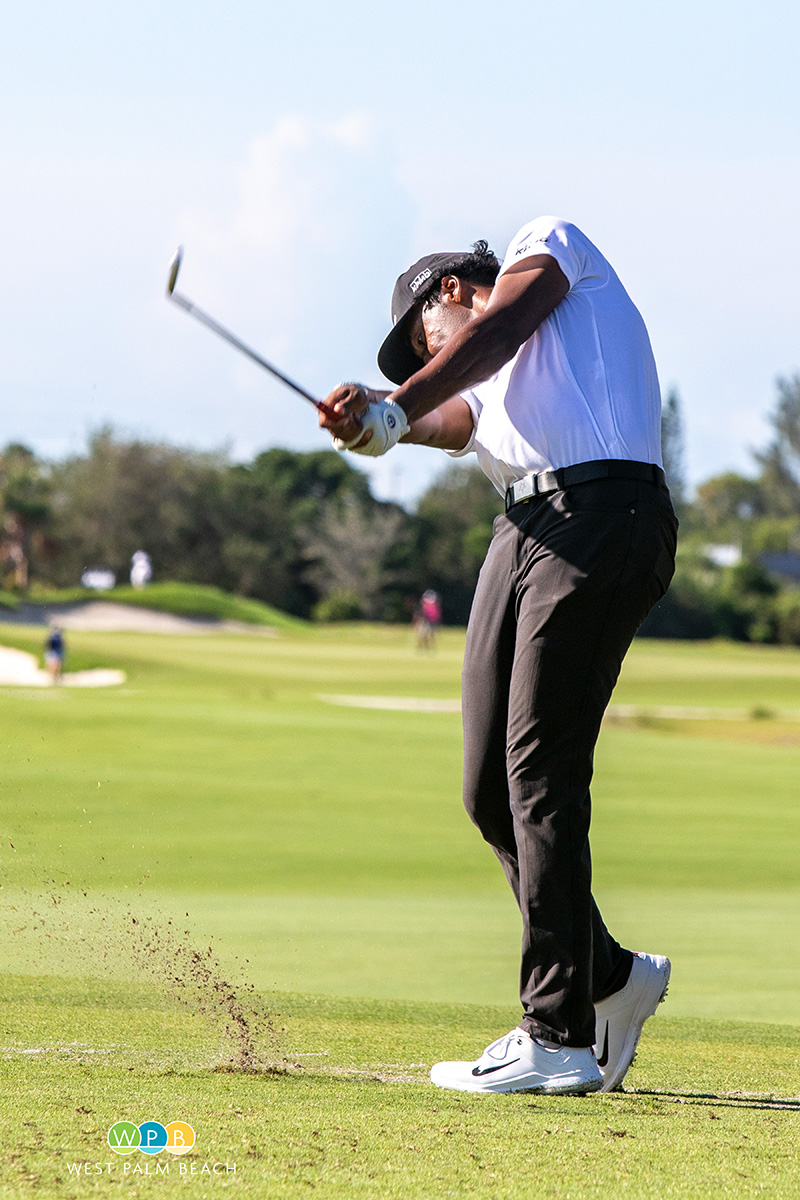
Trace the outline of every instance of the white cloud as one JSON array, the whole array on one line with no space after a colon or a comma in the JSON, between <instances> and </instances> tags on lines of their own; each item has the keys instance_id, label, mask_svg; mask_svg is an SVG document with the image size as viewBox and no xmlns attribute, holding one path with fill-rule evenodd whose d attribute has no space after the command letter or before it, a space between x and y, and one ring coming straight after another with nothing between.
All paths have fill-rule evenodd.
<instances>
[{"instance_id":1,"label":"white cloud","mask_svg":"<svg viewBox=\"0 0 800 1200\"><path fill-rule=\"evenodd\" d=\"M333 139L353 149L362 149L367 147L375 136L375 123L369 114L362 112L355 112L330 126L330 134Z\"/></svg>"},{"instance_id":2,"label":"white cloud","mask_svg":"<svg viewBox=\"0 0 800 1200\"><path fill-rule=\"evenodd\" d=\"M280 352L318 388L332 387L342 375L350 377L367 370L375 377L374 355L388 321L388 304L398 244L412 225L409 202L401 185L395 182L376 129L364 114L355 112L333 121L317 122L287 114L249 144L228 209L197 209L185 213L181 222L187 250L186 283L198 292L191 297L205 307L215 305L214 315L242 322L244 329L265 326L267 354Z\"/></svg>"}]
</instances>

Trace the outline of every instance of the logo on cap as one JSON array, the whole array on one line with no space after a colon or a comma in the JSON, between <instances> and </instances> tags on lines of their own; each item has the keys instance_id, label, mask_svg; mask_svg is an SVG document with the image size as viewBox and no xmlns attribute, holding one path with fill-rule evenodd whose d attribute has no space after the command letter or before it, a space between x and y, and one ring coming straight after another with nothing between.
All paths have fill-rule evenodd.
<instances>
[{"instance_id":1,"label":"logo on cap","mask_svg":"<svg viewBox=\"0 0 800 1200\"><path fill-rule=\"evenodd\" d=\"M427 268L419 273L408 285L411 291L414 293L421 287L423 283L431 277L432 273L431 268Z\"/></svg>"}]
</instances>

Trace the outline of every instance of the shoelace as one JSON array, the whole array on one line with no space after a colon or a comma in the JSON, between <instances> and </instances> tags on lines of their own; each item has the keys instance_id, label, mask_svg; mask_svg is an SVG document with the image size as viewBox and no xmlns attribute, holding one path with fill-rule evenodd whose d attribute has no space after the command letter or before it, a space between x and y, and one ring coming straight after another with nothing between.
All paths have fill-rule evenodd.
<instances>
[{"instance_id":1,"label":"shoelace","mask_svg":"<svg viewBox=\"0 0 800 1200\"><path fill-rule=\"evenodd\" d=\"M515 1031L498 1039L485 1049L483 1057L489 1057L495 1059L502 1059L508 1056L511 1045L515 1043L521 1045L523 1041L522 1037ZM495 1053L497 1047L502 1046L502 1052Z\"/></svg>"}]
</instances>

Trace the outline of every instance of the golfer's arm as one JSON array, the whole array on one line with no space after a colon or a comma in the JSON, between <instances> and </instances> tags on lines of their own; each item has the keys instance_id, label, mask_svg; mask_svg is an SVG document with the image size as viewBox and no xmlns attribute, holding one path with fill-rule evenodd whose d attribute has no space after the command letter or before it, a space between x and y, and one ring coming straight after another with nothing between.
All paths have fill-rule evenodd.
<instances>
[{"instance_id":1,"label":"golfer's arm","mask_svg":"<svg viewBox=\"0 0 800 1200\"><path fill-rule=\"evenodd\" d=\"M432 411L423 416L412 420L410 431L400 439L402 443L420 444L445 450L461 450L466 446L472 435L473 427L473 414L467 403L459 395L445 401Z\"/></svg>"},{"instance_id":2,"label":"golfer's arm","mask_svg":"<svg viewBox=\"0 0 800 1200\"><path fill-rule=\"evenodd\" d=\"M490 378L510 359L568 293L569 283L555 259L548 254L529 257L516 264L499 278L484 312L470 321L424 366L391 394L391 398L402 406L411 422L415 422L464 390Z\"/></svg>"}]
</instances>

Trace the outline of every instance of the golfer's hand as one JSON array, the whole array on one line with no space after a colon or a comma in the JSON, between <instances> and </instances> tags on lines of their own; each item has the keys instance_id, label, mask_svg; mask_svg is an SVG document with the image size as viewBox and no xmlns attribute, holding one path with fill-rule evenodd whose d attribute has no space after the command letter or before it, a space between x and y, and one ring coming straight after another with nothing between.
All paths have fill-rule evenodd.
<instances>
[{"instance_id":1,"label":"golfer's hand","mask_svg":"<svg viewBox=\"0 0 800 1200\"><path fill-rule=\"evenodd\" d=\"M330 429L334 436L334 445L337 450L349 450L356 453L371 456L379 456L388 452L410 428L406 414L400 405L393 401L388 393L381 393L357 384L345 384L331 393L326 402L335 414L333 418L329 417L320 423Z\"/></svg>"},{"instance_id":2,"label":"golfer's hand","mask_svg":"<svg viewBox=\"0 0 800 1200\"><path fill-rule=\"evenodd\" d=\"M373 434L371 430L363 431L362 418L372 400L378 398L379 394L359 384L349 383L337 386L325 399L326 408L332 411L335 416L329 416L327 412L319 411L319 425L331 433L338 448L360 449L365 446L372 440Z\"/></svg>"}]
</instances>

